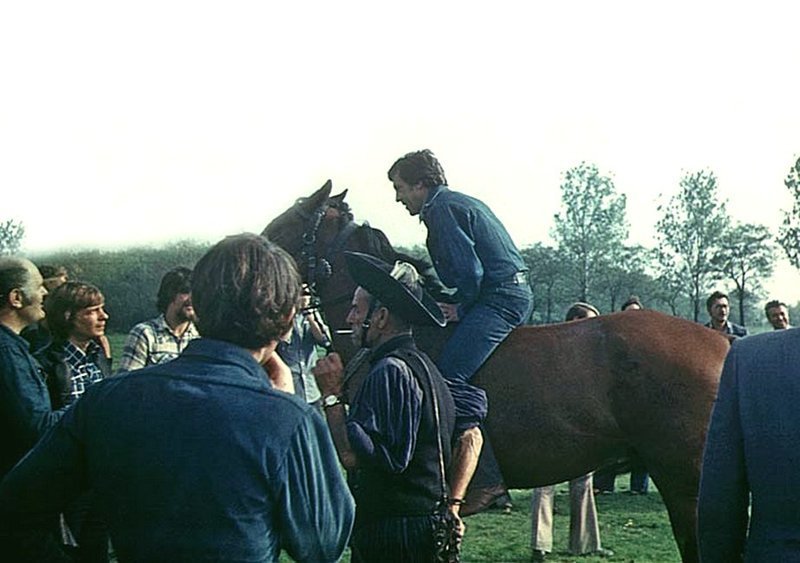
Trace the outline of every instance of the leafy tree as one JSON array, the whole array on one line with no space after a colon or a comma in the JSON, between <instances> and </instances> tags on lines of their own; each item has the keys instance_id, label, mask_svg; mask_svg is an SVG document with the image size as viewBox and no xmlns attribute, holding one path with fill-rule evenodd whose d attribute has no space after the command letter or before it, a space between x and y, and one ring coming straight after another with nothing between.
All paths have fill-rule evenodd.
<instances>
[{"instance_id":1,"label":"leafy tree","mask_svg":"<svg viewBox=\"0 0 800 563\"><path fill-rule=\"evenodd\" d=\"M656 225L658 245L658 259L663 279L669 279L670 284L678 283L685 289L691 305L695 322L699 320L703 296L716 273L712 258L719 248L720 239L730 221L726 208L726 202L720 201L716 177L712 171L703 171L685 174L681 180L679 192L671 198L667 205L659 205L658 210L663 214Z\"/></svg>"},{"instance_id":2,"label":"leafy tree","mask_svg":"<svg viewBox=\"0 0 800 563\"><path fill-rule=\"evenodd\" d=\"M19 252L21 244L25 231L23 224L19 222L10 219L0 223L0 255L13 255Z\"/></svg>"},{"instance_id":3,"label":"leafy tree","mask_svg":"<svg viewBox=\"0 0 800 563\"><path fill-rule=\"evenodd\" d=\"M686 288L674 264L674 257L660 254L658 250L653 250L655 261L658 265L658 273L654 281L654 298L665 304L673 316L681 316L682 305L686 297Z\"/></svg>"},{"instance_id":4,"label":"leafy tree","mask_svg":"<svg viewBox=\"0 0 800 563\"><path fill-rule=\"evenodd\" d=\"M567 301L574 301L567 294L567 288L565 282L565 273L567 269L564 256L558 250L540 243L536 243L521 250L521 254L529 269L529 280L533 293L533 305L532 318L534 323L549 323L563 320L561 313Z\"/></svg>"},{"instance_id":5,"label":"leafy tree","mask_svg":"<svg viewBox=\"0 0 800 563\"><path fill-rule=\"evenodd\" d=\"M793 200L792 209L784 213L784 217L782 225L779 232L778 242L786 253L790 261L795 267L800 268L800 158L798 158L784 181L785 186L791 193Z\"/></svg>"},{"instance_id":6,"label":"leafy tree","mask_svg":"<svg viewBox=\"0 0 800 563\"><path fill-rule=\"evenodd\" d=\"M577 286L577 297L586 302L599 274L611 264L616 263L623 243L629 234L626 216L626 195L617 194L611 177L601 175L595 165L583 162L578 166L568 170L561 185L562 197L562 209L555 217L554 237L561 251L573 267L572 276Z\"/></svg>"},{"instance_id":7,"label":"leafy tree","mask_svg":"<svg viewBox=\"0 0 800 563\"><path fill-rule=\"evenodd\" d=\"M655 300L652 277L647 273L649 257L648 252L643 246L622 246L617 255L618 261L608 266L598 277L598 295L602 293L604 298L604 310L608 312L617 311L623 302L632 295L639 295L651 308Z\"/></svg>"},{"instance_id":8,"label":"leafy tree","mask_svg":"<svg viewBox=\"0 0 800 563\"><path fill-rule=\"evenodd\" d=\"M760 287L760 278L766 278L772 275L774 269L775 247L772 241L772 235L764 225L746 224L738 224L725 231L719 242L720 249L712 257L712 263L722 277L732 281L736 288L733 293L738 298L739 322L745 325L745 303Z\"/></svg>"}]
</instances>

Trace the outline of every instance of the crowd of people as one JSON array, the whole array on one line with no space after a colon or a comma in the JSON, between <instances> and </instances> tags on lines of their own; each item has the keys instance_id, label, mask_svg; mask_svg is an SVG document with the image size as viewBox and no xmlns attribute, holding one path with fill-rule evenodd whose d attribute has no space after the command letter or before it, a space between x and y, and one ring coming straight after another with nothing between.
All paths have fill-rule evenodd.
<instances>
[{"instance_id":1,"label":"crowd of people","mask_svg":"<svg viewBox=\"0 0 800 563\"><path fill-rule=\"evenodd\" d=\"M289 254L265 238L250 233L228 237L213 246L193 268L177 267L164 274L156 297L158 316L132 327L116 367L105 331L108 317L103 292L91 283L70 280L65 268L34 264L22 257L0 257L0 429L6 437L0 450L0 558L4 561L108 561L112 552L122 561L276 560L281 550L297 561L337 561L349 545L352 561L456 561L465 529L462 509L485 442L482 426L489 408L485 392L470 380L509 332L529 319L533 301L524 261L501 222L483 202L449 188L441 164L429 150L404 154L387 171L397 200L427 227L427 247L439 278L454 291L447 304L434 300L414 266L401 260L391 265L366 254L346 253L347 268L357 284L347 319L355 345L369 351L369 371L354 397L345 405L343 361L331 348L331 334ZM745 551L767 559L785 553L786 545L776 545L769 524L754 517L746 543L749 499L766 514L794 513L795 493L780 498L766 490L777 478L781 492L794 484L793 446L800 432L766 409L790 410L797 386L791 377L797 353L787 305L777 300L765 304L767 321L782 334L747 337L747 329L729 321L729 297L717 290L707 298L708 327L728 335L732 342L710 426L700 493L700 546L705 560L733 561ZM591 473L569 481L571 504L569 549L572 554L614 555L601 544ZM533 560L544 560L553 548L553 486L535 489L532 498ZM415 345L412 326L455 324L455 329L435 363ZM600 316L594 305L578 302L567 311L566 322ZM630 490L646 495L649 480L645 467L634 467ZM615 472L595 475L597 492L612 492ZM643 309L640 298L632 296L621 309Z\"/></svg>"}]
</instances>

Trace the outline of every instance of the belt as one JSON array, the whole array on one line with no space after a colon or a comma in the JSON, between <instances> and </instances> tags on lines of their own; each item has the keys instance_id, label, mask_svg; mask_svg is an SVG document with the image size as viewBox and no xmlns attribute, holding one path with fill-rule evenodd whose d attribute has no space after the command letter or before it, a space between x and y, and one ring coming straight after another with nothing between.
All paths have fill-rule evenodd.
<instances>
[{"instance_id":1,"label":"belt","mask_svg":"<svg viewBox=\"0 0 800 563\"><path fill-rule=\"evenodd\" d=\"M499 282L497 285L508 284L520 285L524 285L528 283L528 279L527 272L523 271L520 271L507 278Z\"/></svg>"}]
</instances>

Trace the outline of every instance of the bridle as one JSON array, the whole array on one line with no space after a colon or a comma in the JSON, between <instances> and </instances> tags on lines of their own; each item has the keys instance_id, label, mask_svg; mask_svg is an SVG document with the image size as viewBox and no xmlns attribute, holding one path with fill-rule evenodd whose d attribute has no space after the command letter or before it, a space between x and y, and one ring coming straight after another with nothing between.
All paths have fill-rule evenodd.
<instances>
[{"instance_id":1,"label":"bridle","mask_svg":"<svg viewBox=\"0 0 800 563\"><path fill-rule=\"evenodd\" d=\"M306 199L300 198L293 208L304 221L304 230L302 236L302 245L300 253L300 262L305 267L306 281L313 292L318 282L327 280L332 274L331 266L328 260L324 258L318 261L316 254L317 238L322 219L327 211L328 203L324 203L310 213L305 210L302 205ZM319 274L317 270L320 263L322 268Z\"/></svg>"},{"instance_id":2,"label":"bridle","mask_svg":"<svg viewBox=\"0 0 800 563\"><path fill-rule=\"evenodd\" d=\"M343 249L349 239L358 227L351 218L326 247L321 256L317 252L318 234L324 216L331 205L328 200L310 212L303 208L306 198L299 198L292 209L298 214L304 222L304 228L301 239L302 245L300 250L299 265L312 294L312 300L316 301L319 307L335 305L352 298L350 294L342 295L323 303L318 297L318 288L323 286L333 275L332 262L335 255Z\"/></svg>"}]
</instances>

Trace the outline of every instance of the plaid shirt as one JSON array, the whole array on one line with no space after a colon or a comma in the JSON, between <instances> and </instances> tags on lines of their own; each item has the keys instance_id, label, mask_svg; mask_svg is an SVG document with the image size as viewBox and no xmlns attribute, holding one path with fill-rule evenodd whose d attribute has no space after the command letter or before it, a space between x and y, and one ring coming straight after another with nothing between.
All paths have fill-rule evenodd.
<instances>
[{"instance_id":1,"label":"plaid shirt","mask_svg":"<svg viewBox=\"0 0 800 563\"><path fill-rule=\"evenodd\" d=\"M68 340L64 345L64 359L71 373L69 397L67 404L72 404L83 394L88 386L103 379L104 375L97 363L97 358L101 351L101 347L94 341L89 342L86 352L83 351Z\"/></svg>"},{"instance_id":2,"label":"plaid shirt","mask_svg":"<svg viewBox=\"0 0 800 563\"><path fill-rule=\"evenodd\" d=\"M177 336L168 325L163 314L158 317L138 324L130 331L125 343L118 371L129 371L169 361L176 358L186 347L191 340L199 337L196 327L191 322L181 337Z\"/></svg>"}]
</instances>

